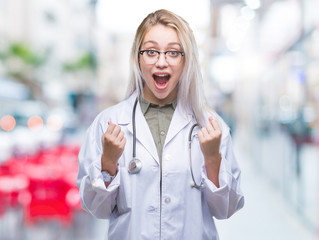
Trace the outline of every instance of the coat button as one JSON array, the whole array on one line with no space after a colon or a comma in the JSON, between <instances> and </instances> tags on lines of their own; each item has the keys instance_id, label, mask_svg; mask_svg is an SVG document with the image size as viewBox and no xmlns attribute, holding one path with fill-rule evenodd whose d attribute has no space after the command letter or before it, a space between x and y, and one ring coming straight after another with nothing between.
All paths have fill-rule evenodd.
<instances>
[{"instance_id":1,"label":"coat button","mask_svg":"<svg viewBox=\"0 0 319 240\"><path fill-rule=\"evenodd\" d=\"M160 131L160 135L163 136L165 135L165 131Z\"/></svg>"},{"instance_id":2,"label":"coat button","mask_svg":"<svg viewBox=\"0 0 319 240\"><path fill-rule=\"evenodd\" d=\"M165 203L168 204L172 201L171 200L170 197L166 197L165 199Z\"/></svg>"},{"instance_id":3,"label":"coat button","mask_svg":"<svg viewBox=\"0 0 319 240\"><path fill-rule=\"evenodd\" d=\"M98 188L99 183L99 179L93 179L92 184L92 186L96 188L97 186Z\"/></svg>"},{"instance_id":4,"label":"coat button","mask_svg":"<svg viewBox=\"0 0 319 240\"><path fill-rule=\"evenodd\" d=\"M156 210L156 207L152 206L149 206L148 209L149 212L152 212Z\"/></svg>"},{"instance_id":5,"label":"coat button","mask_svg":"<svg viewBox=\"0 0 319 240\"><path fill-rule=\"evenodd\" d=\"M94 178L96 179L93 179L92 183L92 187L95 188L97 188L101 186L104 186L104 181L103 180L99 178Z\"/></svg>"}]
</instances>

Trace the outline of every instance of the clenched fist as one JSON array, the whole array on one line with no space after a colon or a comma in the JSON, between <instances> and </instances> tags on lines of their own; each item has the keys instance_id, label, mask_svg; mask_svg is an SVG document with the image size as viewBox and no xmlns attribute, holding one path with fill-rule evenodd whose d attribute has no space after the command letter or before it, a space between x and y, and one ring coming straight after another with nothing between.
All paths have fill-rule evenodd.
<instances>
[{"instance_id":1,"label":"clenched fist","mask_svg":"<svg viewBox=\"0 0 319 240\"><path fill-rule=\"evenodd\" d=\"M222 133L217 121L211 117L209 119L209 123L198 132L198 135L201 149L205 158L205 160L213 159L214 157L219 156L219 150L221 139L221 137Z\"/></svg>"},{"instance_id":2,"label":"clenched fist","mask_svg":"<svg viewBox=\"0 0 319 240\"><path fill-rule=\"evenodd\" d=\"M209 123L198 132L199 141L201 150L204 156L206 169L208 177L218 188L219 186L219 181L218 177L219 173L219 169L221 161L221 156L219 152L221 141L222 132L219 125L217 121L211 117L209 117Z\"/></svg>"},{"instance_id":3,"label":"clenched fist","mask_svg":"<svg viewBox=\"0 0 319 240\"><path fill-rule=\"evenodd\" d=\"M111 175L116 173L117 168L118 160L122 154L123 153L126 142L126 137L125 139L124 133L119 126L111 122L108 122L109 125L106 131L102 136L101 142L102 141L103 152L101 162L102 170L109 172Z\"/></svg>"}]
</instances>

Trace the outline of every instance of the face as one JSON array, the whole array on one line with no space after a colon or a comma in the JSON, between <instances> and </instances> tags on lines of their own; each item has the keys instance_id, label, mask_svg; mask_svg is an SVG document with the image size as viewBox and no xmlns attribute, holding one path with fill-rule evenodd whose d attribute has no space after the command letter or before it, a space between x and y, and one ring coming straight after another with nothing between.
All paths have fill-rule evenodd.
<instances>
[{"instance_id":1,"label":"face","mask_svg":"<svg viewBox=\"0 0 319 240\"><path fill-rule=\"evenodd\" d=\"M158 61L153 64L147 64L144 60L142 55L139 55L139 62L145 84L143 90L144 98L148 101L162 106L173 100L177 97L178 82L182 72L184 64L184 58L183 56L179 64L171 65L167 62L164 54L162 53L159 57ZM140 50L156 50L162 52L175 50L176 51L182 51L181 45L176 30L170 27L158 24L150 28L150 29L145 35L141 45Z\"/></svg>"}]
</instances>

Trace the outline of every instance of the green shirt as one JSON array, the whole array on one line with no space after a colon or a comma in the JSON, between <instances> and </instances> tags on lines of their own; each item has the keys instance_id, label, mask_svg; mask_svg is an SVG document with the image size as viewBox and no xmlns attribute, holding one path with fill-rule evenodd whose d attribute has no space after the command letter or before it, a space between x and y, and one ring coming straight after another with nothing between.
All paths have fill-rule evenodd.
<instances>
[{"instance_id":1,"label":"green shirt","mask_svg":"<svg viewBox=\"0 0 319 240\"><path fill-rule=\"evenodd\" d=\"M148 124L154 140L157 150L159 158L160 164L162 161L162 152L166 137L173 114L177 104L177 100L176 99L169 103L163 106L156 105L151 103L140 97L139 99L142 112Z\"/></svg>"}]
</instances>

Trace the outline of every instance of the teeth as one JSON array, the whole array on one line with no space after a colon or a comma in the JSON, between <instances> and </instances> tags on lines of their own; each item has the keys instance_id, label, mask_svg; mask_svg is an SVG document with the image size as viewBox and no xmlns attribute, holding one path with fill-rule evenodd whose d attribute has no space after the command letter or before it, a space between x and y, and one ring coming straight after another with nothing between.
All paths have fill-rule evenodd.
<instances>
[{"instance_id":1,"label":"teeth","mask_svg":"<svg viewBox=\"0 0 319 240\"><path fill-rule=\"evenodd\" d=\"M155 76L161 77L165 77L169 75L167 74L159 74Z\"/></svg>"}]
</instances>

